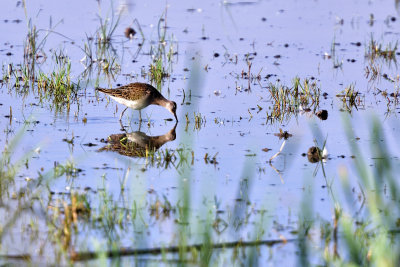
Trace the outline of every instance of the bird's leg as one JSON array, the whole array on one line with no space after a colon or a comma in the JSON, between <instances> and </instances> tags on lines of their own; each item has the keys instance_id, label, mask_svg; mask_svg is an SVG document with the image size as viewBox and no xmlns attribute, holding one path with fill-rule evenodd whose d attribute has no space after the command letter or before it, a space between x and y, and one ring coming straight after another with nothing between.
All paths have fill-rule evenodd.
<instances>
[{"instance_id":1,"label":"bird's leg","mask_svg":"<svg viewBox=\"0 0 400 267\"><path fill-rule=\"evenodd\" d=\"M142 122L141 111L140 109L139 111L139 122L141 123Z\"/></svg>"},{"instance_id":2,"label":"bird's leg","mask_svg":"<svg viewBox=\"0 0 400 267\"><path fill-rule=\"evenodd\" d=\"M121 129L122 131L127 132L124 126L123 125L121 120L119 121L120 123Z\"/></svg>"},{"instance_id":3,"label":"bird's leg","mask_svg":"<svg viewBox=\"0 0 400 267\"><path fill-rule=\"evenodd\" d=\"M122 117L124 113L128 108L127 106L122 112L119 119L121 122Z\"/></svg>"}]
</instances>

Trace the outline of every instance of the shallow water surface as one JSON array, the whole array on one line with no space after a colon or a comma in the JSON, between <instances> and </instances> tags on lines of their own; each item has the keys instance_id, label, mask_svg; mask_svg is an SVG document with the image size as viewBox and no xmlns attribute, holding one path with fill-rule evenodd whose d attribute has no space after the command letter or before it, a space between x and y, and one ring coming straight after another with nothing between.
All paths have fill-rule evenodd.
<instances>
[{"instance_id":1,"label":"shallow water surface","mask_svg":"<svg viewBox=\"0 0 400 267\"><path fill-rule=\"evenodd\" d=\"M214 244L258 240L288 241L277 245L261 246L256 258L260 264L294 264L298 258L298 228L305 211L302 202L307 201L314 217L321 222L332 223L336 199L351 198L344 206L362 215L365 209L350 143L355 142L360 146L367 165L374 166L380 157L370 149L372 120L376 118L382 125L386 144L392 165L398 166L398 102L399 78L397 64L397 47L399 19L394 1L292 1L172 1L168 3L128 1L124 3L88 1L4 3L0 24L3 77L0 92L0 127L4 133L0 138L1 147L11 153L11 162L15 162L13 180L3 179L1 189L3 226L1 255L30 255L32 263L70 261L74 253L121 248L143 249L175 247L182 243L181 231L188 231L185 241L189 245L202 243L208 228ZM30 25L35 25L38 33L35 71L49 76L70 62L70 80L78 89L69 102L56 103L53 97L41 95L38 81L19 87L14 85L24 74L18 70L7 80L8 74L24 65L24 49ZM172 115L159 106L150 106L142 111L143 122L138 121L138 111L128 110L122 120L123 130L118 119L124 107L94 90L98 86L111 88L132 82L148 82L158 88L164 96L178 103L179 124L175 125ZM277 115L276 99L271 93L274 88L293 88L297 77L301 90L316 89L309 95L299 95L304 100ZM122 261L169 265L180 259L176 253L125 257ZM249 264L249 260L234 249L216 249L211 259L219 263ZM324 160L313 163L307 160L307 151L314 146L322 147L329 153ZM151 66L155 66L159 58L165 74L162 79L152 79ZM86 208L70 211L80 217L68 220L68 206L74 207L80 196ZM344 171L349 174L350 196L343 192L340 176ZM102 24L111 35L106 45L99 42ZM386 54L370 55L379 46L393 52L392 58ZM125 38L123 31L130 26L137 32L132 39ZM321 110L327 110L328 118L322 121L315 113ZM324 258L316 255L310 259L313 264L323 264ZM315 240L313 249L322 255L323 247ZM354 130L355 140L345 136L348 128ZM343 96L352 89L354 98ZM185 216L185 205L189 205L190 215ZM313 237L317 241L320 234L314 229ZM253 255L245 246L242 253ZM2 261L21 260L4 257ZM150 141L153 149L145 149ZM8 222L16 214L15 221Z\"/></svg>"}]
</instances>

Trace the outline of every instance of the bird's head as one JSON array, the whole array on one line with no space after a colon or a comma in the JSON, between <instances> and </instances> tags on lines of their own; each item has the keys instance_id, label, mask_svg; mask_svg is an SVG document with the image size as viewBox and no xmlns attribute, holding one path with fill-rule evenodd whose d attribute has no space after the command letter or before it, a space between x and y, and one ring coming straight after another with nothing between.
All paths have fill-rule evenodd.
<instances>
[{"instance_id":1,"label":"bird's head","mask_svg":"<svg viewBox=\"0 0 400 267\"><path fill-rule=\"evenodd\" d=\"M172 101L170 101L167 105L167 107L166 107L174 116L176 120L177 122L178 120L176 113L177 106L176 102Z\"/></svg>"}]
</instances>

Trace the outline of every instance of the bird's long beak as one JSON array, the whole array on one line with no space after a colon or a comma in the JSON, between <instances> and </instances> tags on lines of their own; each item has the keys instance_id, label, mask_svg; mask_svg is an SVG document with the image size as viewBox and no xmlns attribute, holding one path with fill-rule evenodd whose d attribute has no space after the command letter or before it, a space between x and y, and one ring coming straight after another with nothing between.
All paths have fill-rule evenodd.
<instances>
[{"instance_id":1,"label":"bird's long beak","mask_svg":"<svg viewBox=\"0 0 400 267\"><path fill-rule=\"evenodd\" d=\"M176 113L175 111L174 116L176 120L177 123L178 121L178 119Z\"/></svg>"}]
</instances>

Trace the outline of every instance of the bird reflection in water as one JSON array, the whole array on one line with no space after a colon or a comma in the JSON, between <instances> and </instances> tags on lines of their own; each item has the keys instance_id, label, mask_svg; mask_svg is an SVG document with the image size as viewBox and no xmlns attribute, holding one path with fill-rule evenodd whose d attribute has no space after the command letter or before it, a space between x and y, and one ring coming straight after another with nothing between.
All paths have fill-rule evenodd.
<instances>
[{"instance_id":1,"label":"bird reflection in water","mask_svg":"<svg viewBox=\"0 0 400 267\"><path fill-rule=\"evenodd\" d=\"M166 143L172 141L176 139L176 134L175 130L177 125L176 123L175 126L169 131L166 134L158 136L149 136L139 130L134 132L128 133L113 134L109 136L107 142L109 144L98 150L99 152L104 151L110 151L117 152L122 155L132 157L145 157L149 151L155 151L157 150Z\"/></svg>"}]
</instances>

